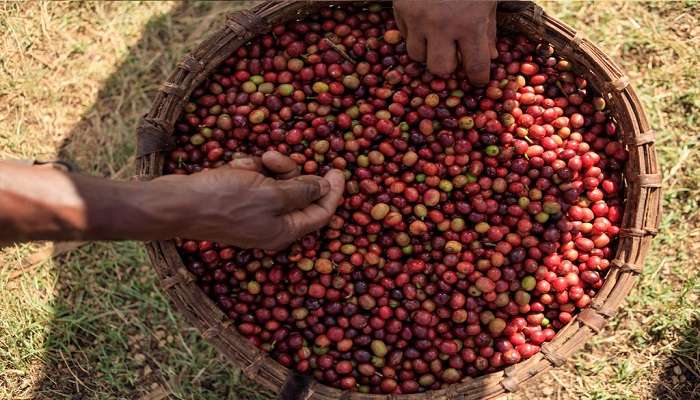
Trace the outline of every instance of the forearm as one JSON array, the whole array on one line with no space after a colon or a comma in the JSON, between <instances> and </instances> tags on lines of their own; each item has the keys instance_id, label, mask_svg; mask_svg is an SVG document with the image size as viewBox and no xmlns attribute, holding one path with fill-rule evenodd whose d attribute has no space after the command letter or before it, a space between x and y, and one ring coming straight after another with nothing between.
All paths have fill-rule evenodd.
<instances>
[{"instance_id":1,"label":"forearm","mask_svg":"<svg viewBox=\"0 0 700 400\"><path fill-rule=\"evenodd\" d=\"M299 167L292 159L276 152L268 152L260 159L247 158L235 160L227 166L187 176L171 175L160 177L148 182L118 182L45 168L22 166L0 161L0 244L33 240L158 240L179 237L215 241L247 248L281 249L305 234L319 229L327 223L342 198L344 178L340 171L332 170L323 177L299 176ZM283 176L287 179L275 179L264 174L263 167L271 174Z\"/></svg>"},{"instance_id":2,"label":"forearm","mask_svg":"<svg viewBox=\"0 0 700 400\"><path fill-rule=\"evenodd\" d=\"M118 182L81 175L64 173L53 169L11 165L7 163L0 163L0 239L0 243L35 240L113 240L124 239L145 240L170 238L177 235L176 209L180 208L174 185L165 185L158 182Z\"/></svg>"}]
</instances>

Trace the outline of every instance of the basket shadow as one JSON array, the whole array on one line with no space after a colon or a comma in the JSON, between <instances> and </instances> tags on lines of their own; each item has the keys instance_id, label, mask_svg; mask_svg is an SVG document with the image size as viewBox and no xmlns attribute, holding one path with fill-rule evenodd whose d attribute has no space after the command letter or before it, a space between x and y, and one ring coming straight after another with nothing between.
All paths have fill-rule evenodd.
<instances>
[{"instance_id":1,"label":"basket shadow","mask_svg":"<svg viewBox=\"0 0 700 400\"><path fill-rule=\"evenodd\" d=\"M169 12L152 17L146 25L138 42L131 47L123 61L110 76L98 92L96 101L66 137L59 147L59 158L76 164L83 172L119 179L128 179L134 175L135 133L139 120L148 110L161 82L175 69L177 62L207 34L212 23L225 11L237 6L228 6L224 3L186 2L180 4Z\"/></svg>"},{"instance_id":2,"label":"basket shadow","mask_svg":"<svg viewBox=\"0 0 700 400\"><path fill-rule=\"evenodd\" d=\"M671 353L658 377L658 381L652 392L655 399L671 399L675 400L696 399L700 398L700 318L696 317L679 333L680 339L671 351Z\"/></svg>"},{"instance_id":3,"label":"basket shadow","mask_svg":"<svg viewBox=\"0 0 700 400\"><path fill-rule=\"evenodd\" d=\"M171 310L167 300L158 289L156 278L141 244L136 242L86 244L79 248L53 252L53 263L57 283L51 307L54 315L46 330L40 376L32 389L31 399L113 399L138 398L154 400L168 398L261 398L255 385L241 377L239 371L222 361L211 346ZM208 30L224 11L247 6L248 2L230 3L178 3L170 11L151 18L140 37L101 88L94 103L68 135L59 150L59 158L76 164L82 172L122 180L134 177L135 130L140 118L149 107L160 82L173 70L182 56L208 34Z\"/></svg>"}]
</instances>

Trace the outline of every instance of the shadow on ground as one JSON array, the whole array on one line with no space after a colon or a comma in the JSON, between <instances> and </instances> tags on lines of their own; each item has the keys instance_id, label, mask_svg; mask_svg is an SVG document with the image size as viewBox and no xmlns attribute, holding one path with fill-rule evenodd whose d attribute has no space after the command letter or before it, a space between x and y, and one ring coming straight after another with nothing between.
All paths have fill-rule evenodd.
<instances>
[{"instance_id":1,"label":"shadow on ground","mask_svg":"<svg viewBox=\"0 0 700 400\"><path fill-rule=\"evenodd\" d=\"M258 399L269 398L222 360L211 347L172 310L156 285L155 277L140 242L90 244L59 257L55 262L59 283L52 310L55 315L45 342L46 353L40 367L45 375L34 388L32 399L137 399L152 400L168 398L189 399ZM132 157L135 147L135 130L140 116L144 114L158 85L187 50L193 47L216 21L222 10L247 6L247 3L182 3L170 12L153 18L145 28L142 37L104 85L95 103L61 146L60 157L74 161L87 173L126 179L134 174ZM654 393L655 398L684 399L700 398L697 372L699 324L697 320L681 333L683 338L675 349Z\"/></svg>"},{"instance_id":2,"label":"shadow on ground","mask_svg":"<svg viewBox=\"0 0 700 400\"><path fill-rule=\"evenodd\" d=\"M697 352L700 347L700 318L695 318L686 328L679 332L680 340L673 349L670 356L664 364L664 368L658 377L658 382L653 391L654 399L671 399L675 400L700 399L700 353Z\"/></svg>"},{"instance_id":3,"label":"shadow on ground","mask_svg":"<svg viewBox=\"0 0 700 400\"><path fill-rule=\"evenodd\" d=\"M266 396L221 359L209 345L173 312L157 287L154 273L139 242L88 244L54 259L58 283L52 310L55 316L48 329L42 363L43 377L34 388L31 399L124 399L129 398L155 400L164 398L257 399ZM248 6L247 2L230 3L179 3L170 12L153 17L145 27L142 36L99 91L97 100L67 137L60 149L60 158L76 163L83 172L125 180L134 176L135 126L148 108L159 83L173 70L179 59L205 36L209 28L222 21L222 12Z\"/></svg>"}]
</instances>

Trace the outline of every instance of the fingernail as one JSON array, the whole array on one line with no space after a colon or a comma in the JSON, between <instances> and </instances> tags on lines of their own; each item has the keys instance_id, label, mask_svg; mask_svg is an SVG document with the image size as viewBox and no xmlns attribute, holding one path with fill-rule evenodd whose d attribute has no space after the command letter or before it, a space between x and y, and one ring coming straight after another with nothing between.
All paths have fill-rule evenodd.
<instances>
[{"instance_id":1,"label":"fingernail","mask_svg":"<svg viewBox=\"0 0 700 400\"><path fill-rule=\"evenodd\" d=\"M302 182L318 182L320 191L320 195L323 196L330 191L330 184L328 180L324 178L319 176L309 175L302 175L293 179Z\"/></svg>"},{"instance_id":2,"label":"fingernail","mask_svg":"<svg viewBox=\"0 0 700 400\"><path fill-rule=\"evenodd\" d=\"M323 178L322 177L319 181L320 189L321 196L325 196L330 190L330 184L327 179Z\"/></svg>"},{"instance_id":3,"label":"fingernail","mask_svg":"<svg viewBox=\"0 0 700 400\"><path fill-rule=\"evenodd\" d=\"M329 171L329 174L333 174L338 176L340 178L344 180L345 180L345 176L343 172L344 171L342 171L338 169L333 169Z\"/></svg>"},{"instance_id":4,"label":"fingernail","mask_svg":"<svg viewBox=\"0 0 700 400\"><path fill-rule=\"evenodd\" d=\"M236 159L233 159L230 163L231 166L239 168L247 168L253 166L253 164L252 159L248 158L240 158Z\"/></svg>"}]
</instances>

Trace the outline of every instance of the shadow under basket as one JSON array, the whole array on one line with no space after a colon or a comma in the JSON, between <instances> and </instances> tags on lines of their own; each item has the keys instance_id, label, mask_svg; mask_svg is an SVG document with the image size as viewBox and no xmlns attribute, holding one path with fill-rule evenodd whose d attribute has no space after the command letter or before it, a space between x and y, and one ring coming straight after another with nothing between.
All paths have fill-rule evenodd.
<instances>
[{"instance_id":1,"label":"shadow under basket","mask_svg":"<svg viewBox=\"0 0 700 400\"><path fill-rule=\"evenodd\" d=\"M475 378L468 378L439 390L403 395L371 395L333 388L288 369L248 342L219 308L197 285L194 277L186 268L172 240L146 243L148 254L160 278L160 284L174 306L211 343L247 376L284 399L464 399L492 399L517 390L522 383L550 369L561 365L604 327L615 314L637 280L660 221L661 180L654 143L655 138L637 96L620 68L597 47L566 24L544 13L540 7L530 2L499 4L498 29L522 33L531 38L550 43L558 53L571 61L576 72L584 76L604 97L619 128L629 156L624 174L625 209L616 251L604 283L588 308L582 310L531 358L499 371ZM174 126L190 94L222 61L252 38L269 31L274 24L300 18L330 3L301 1L278 2L268 1L260 4L249 10L229 14L222 26L182 60L166 82L162 84L153 104L138 130L138 161L140 179L147 180L163 174L164 152L172 147Z\"/></svg>"}]
</instances>

